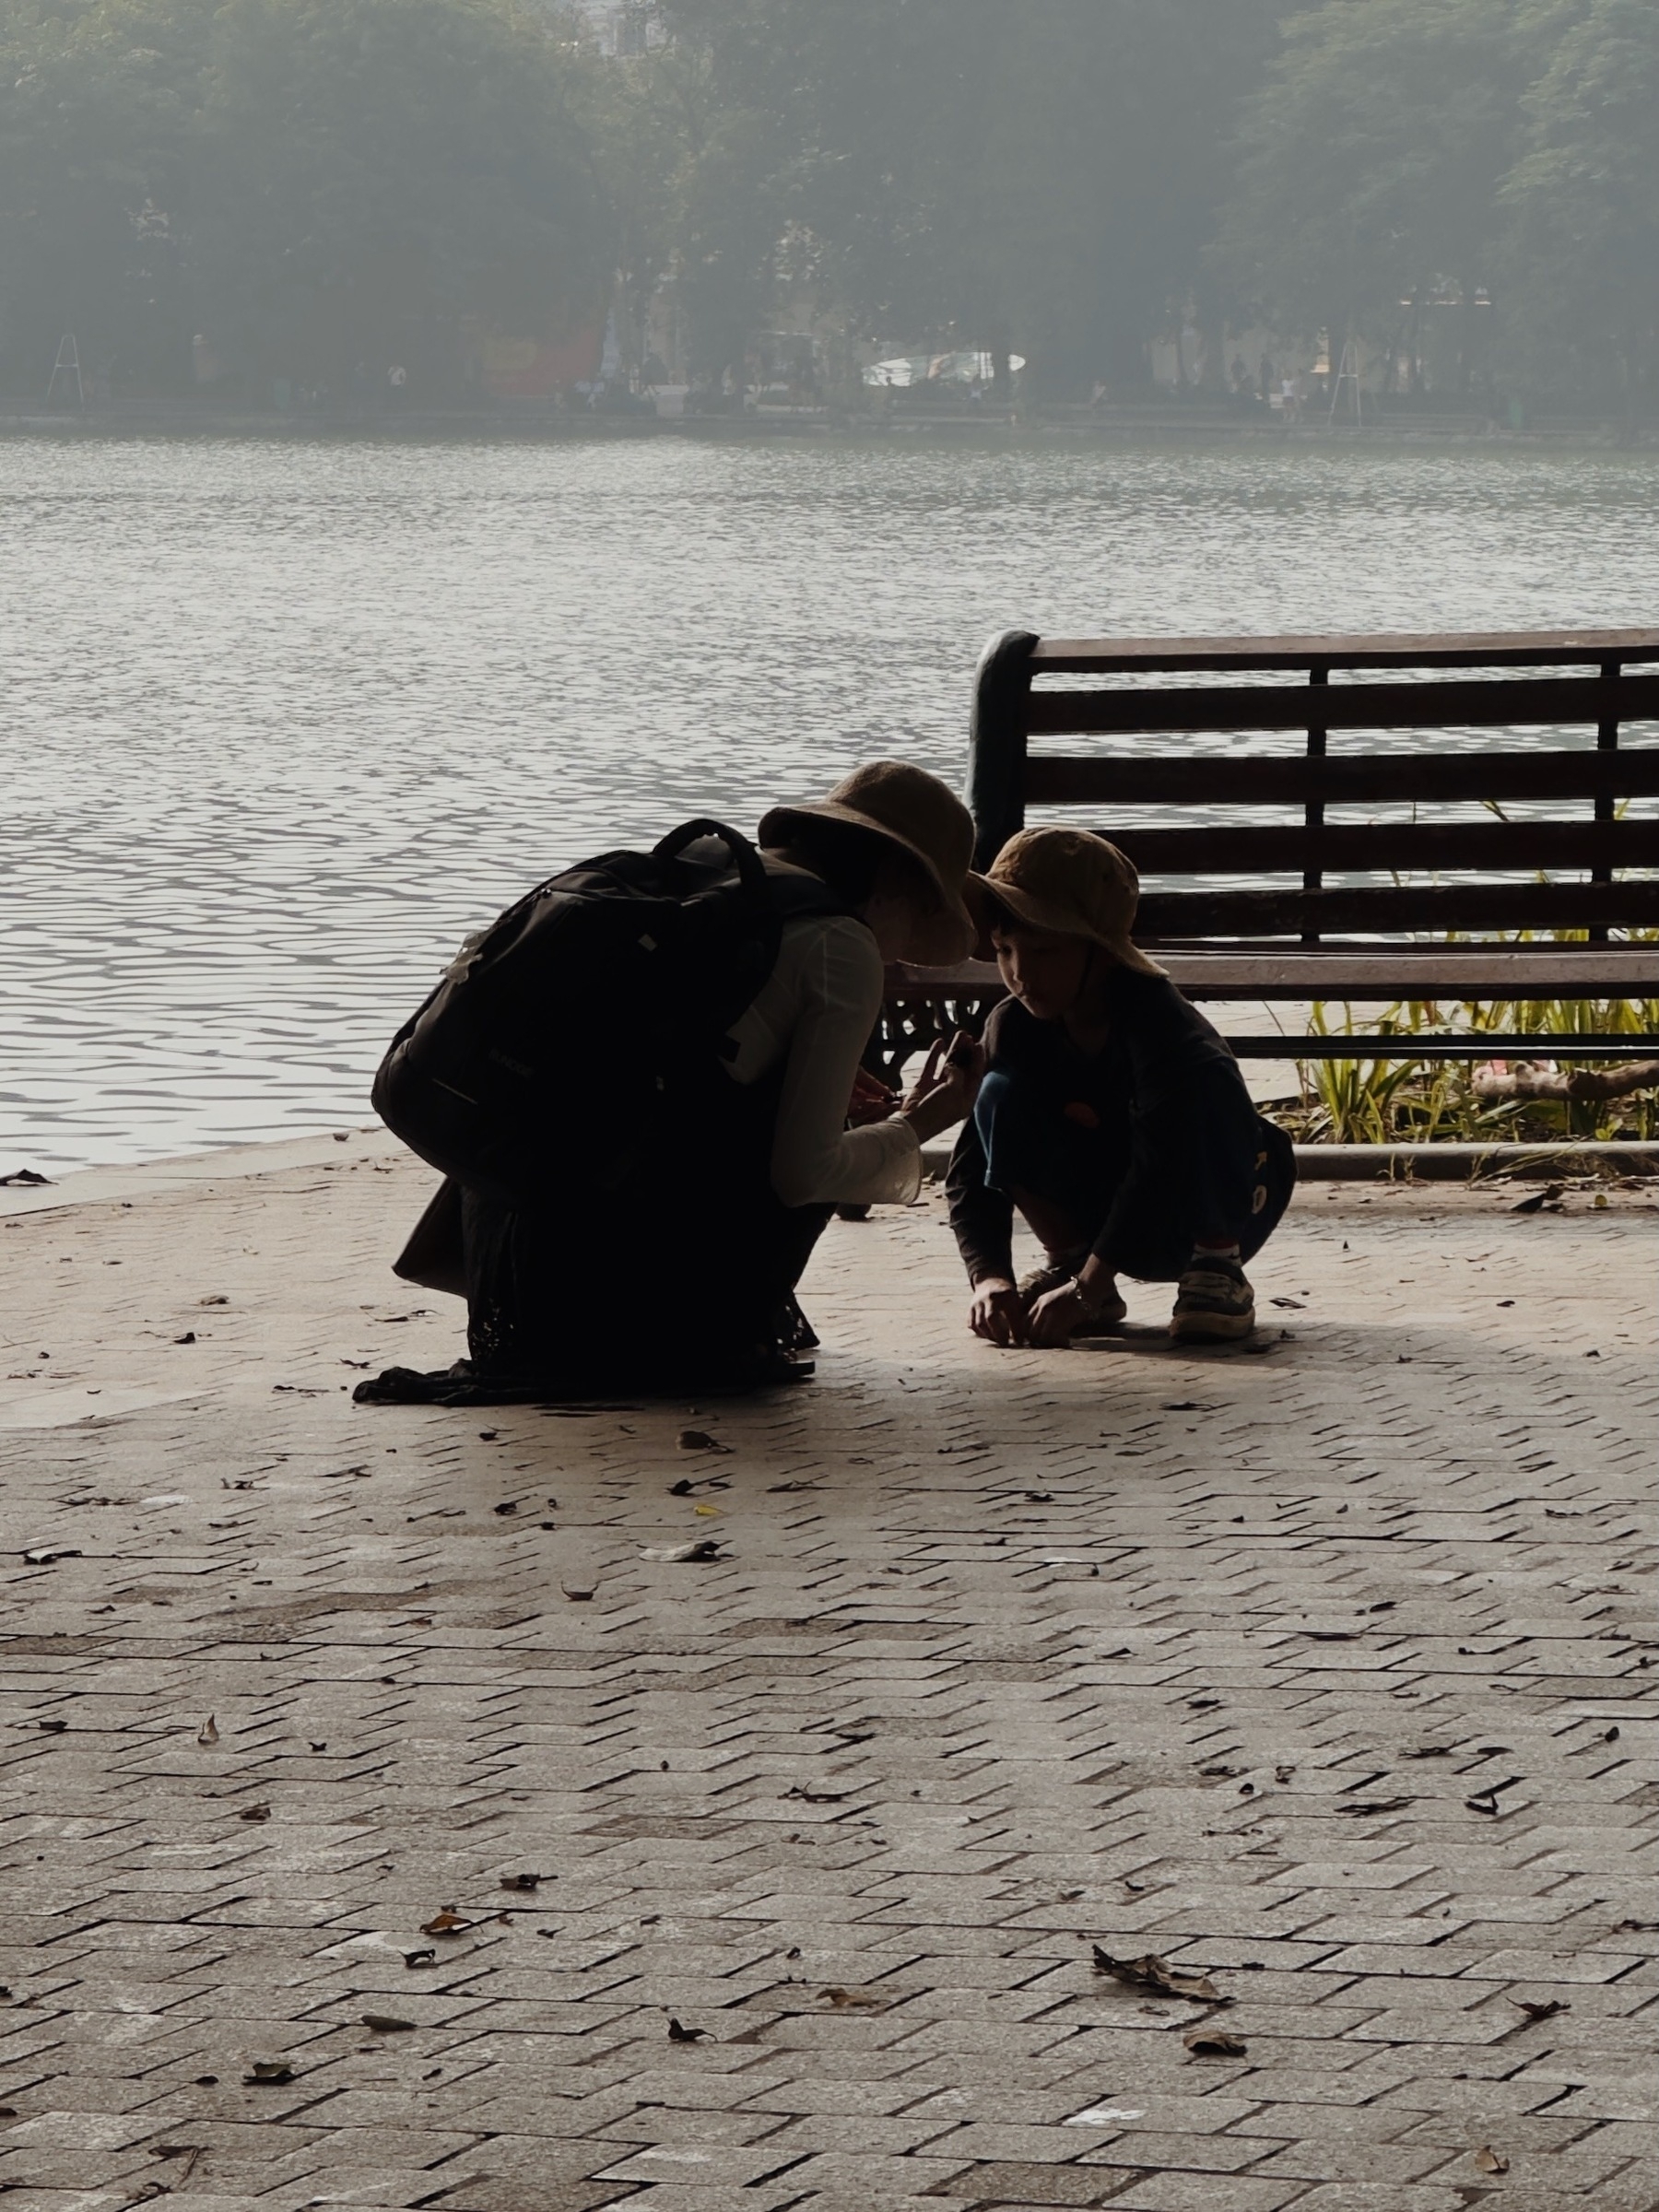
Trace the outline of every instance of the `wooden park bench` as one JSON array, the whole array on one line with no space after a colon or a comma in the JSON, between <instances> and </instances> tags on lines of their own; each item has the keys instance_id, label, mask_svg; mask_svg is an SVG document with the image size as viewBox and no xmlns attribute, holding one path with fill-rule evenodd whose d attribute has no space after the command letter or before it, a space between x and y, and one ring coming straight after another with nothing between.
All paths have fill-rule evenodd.
<instances>
[{"instance_id":1,"label":"wooden park bench","mask_svg":"<svg viewBox=\"0 0 1659 2212\"><path fill-rule=\"evenodd\" d=\"M1538 633L1076 641L1009 632L989 647L978 668L968 776L981 868L1029 818L1071 820L1109 836L1135 862L1144 883L1135 933L1191 999L1391 1006L1402 1001L1588 1001L1659 995L1659 942L1625 942L1624 932L1659 932L1659 818L1624 816L1625 802L1659 797L1659 742L1620 743L1630 724L1659 724L1659 629ZM971 961L951 971L892 970L881 1042L888 1066L960 1018L973 1024L1001 992L994 968ZM1396 1057L1477 1057L1556 1051L1578 1059L1653 1057L1659 1036L1573 1032L1412 1034ZM1238 1054L1279 1059L1377 1053L1376 1032L1232 1036Z\"/></svg>"}]
</instances>

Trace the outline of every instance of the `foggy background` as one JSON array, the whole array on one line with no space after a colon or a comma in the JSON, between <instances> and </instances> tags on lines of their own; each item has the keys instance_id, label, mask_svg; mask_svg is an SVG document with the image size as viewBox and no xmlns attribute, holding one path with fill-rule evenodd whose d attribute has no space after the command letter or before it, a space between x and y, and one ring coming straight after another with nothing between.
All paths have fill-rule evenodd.
<instances>
[{"instance_id":1,"label":"foggy background","mask_svg":"<svg viewBox=\"0 0 1659 2212\"><path fill-rule=\"evenodd\" d=\"M1332 395L1346 356L1367 396L1395 412L1475 402L1519 428L1537 405L1638 417L1653 405L1659 253L1659 9L1641 0L0 0L0 390L56 406L170 396L264 410L631 404L646 393L858 408L915 379L954 397L1100 406L1163 394L1225 397L1294 413Z\"/></svg>"}]
</instances>

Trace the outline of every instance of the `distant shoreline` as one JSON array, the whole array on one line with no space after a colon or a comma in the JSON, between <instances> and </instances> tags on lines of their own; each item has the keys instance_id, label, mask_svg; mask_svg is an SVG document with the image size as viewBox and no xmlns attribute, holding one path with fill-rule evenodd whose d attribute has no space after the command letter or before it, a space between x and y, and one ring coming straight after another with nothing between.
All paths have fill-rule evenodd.
<instances>
[{"instance_id":1,"label":"distant shoreline","mask_svg":"<svg viewBox=\"0 0 1659 2212\"><path fill-rule=\"evenodd\" d=\"M0 437L18 439L142 439L147 437L325 442L455 441L594 443L670 441L724 444L796 442L1029 450L1066 444L1109 448L1182 445L1285 450L1487 450L1496 453L1577 452L1633 455L1659 453L1659 420L1641 425L1632 437L1620 423L1552 417L1522 432L1471 418L1429 417L1355 426L1310 420L1288 426L1232 418L1218 411L1125 406L1089 417L928 417L894 420L821 417L650 418L464 409L308 417L209 411L182 404L53 412L0 408Z\"/></svg>"}]
</instances>

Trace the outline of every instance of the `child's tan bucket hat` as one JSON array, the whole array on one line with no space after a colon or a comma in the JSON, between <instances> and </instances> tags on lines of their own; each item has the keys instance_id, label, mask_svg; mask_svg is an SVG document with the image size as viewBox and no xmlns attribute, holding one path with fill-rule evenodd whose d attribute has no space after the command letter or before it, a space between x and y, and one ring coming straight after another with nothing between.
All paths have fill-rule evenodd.
<instances>
[{"instance_id":1,"label":"child's tan bucket hat","mask_svg":"<svg viewBox=\"0 0 1659 2212\"><path fill-rule=\"evenodd\" d=\"M1005 844L986 875L972 877L969 894L978 912L982 931L977 949L981 958L995 957L989 938L1001 912L1035 929L1084 937L1101 947L1120 964L1144 973L1161 976L1165 971L1133 943L1130 934L1138 900L1139 877L1131 861L1110 841L1091 832L1065 828L1037 828L1019 831Z\"/></svg>"},{"instance_id":2,"label":"child's tan bucket hat","mask_svg":"<svg viewBox=\"0 0 1659 2212\"><path fill-rule=\"evenodd\" d=\"M947 966L963 959L974 943L979 928L964 899L975 839L972 820L966 807L942 781L912 764L877 760L859 767L822 799L771 808L758 825L757 841L762 847L786 844L804 819L831 820L876 833L913 860L935 901L935 912L918 930L911 956L917 966Z\"/></svg>"}]
</instances>

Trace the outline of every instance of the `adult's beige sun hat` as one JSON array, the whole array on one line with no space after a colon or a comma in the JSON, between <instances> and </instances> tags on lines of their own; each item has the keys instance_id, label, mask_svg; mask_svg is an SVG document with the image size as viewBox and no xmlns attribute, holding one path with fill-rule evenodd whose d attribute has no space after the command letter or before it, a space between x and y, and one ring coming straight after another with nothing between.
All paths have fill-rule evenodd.
<instances>
[{"instance_id":1,"label":"adult's beige sun hat","mask_svg":"<svg viewBox=\"0 0 1659 2212\"><path fill-rule=\"evenodd\" d=\"M757 834L761 846L786 845L806 821L827 820L874 832L912 860L935 903L912 941L911 959L920 966L950 966L966 956L978 935L978 925L964 899L974 841L973 822L966 807L941 780L909 763L877 760L860 766L822 799L773 807L761 820Z\"/></svg>"},{"instance_id":2,"label":"adult's beige sun hat","mask_svg":"<svg viewBox=\"0 0 1659 2212\"><path fill-rule=\"evenodd\" d=\"M1080 936L1101 946L1119 964L1153 976L1166 972L1134 944L1130 935L1139 895L1139 877L1133 865L1118 848L1095 833L1065 828L1034 828L1018 832L1003 847L987 874L972 877L969 894L980 914L983 932L978 949L982 957L992 957L988 940L999 911L1033 928Z\"/></svg>"}]
</instances>

